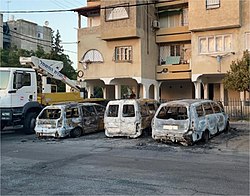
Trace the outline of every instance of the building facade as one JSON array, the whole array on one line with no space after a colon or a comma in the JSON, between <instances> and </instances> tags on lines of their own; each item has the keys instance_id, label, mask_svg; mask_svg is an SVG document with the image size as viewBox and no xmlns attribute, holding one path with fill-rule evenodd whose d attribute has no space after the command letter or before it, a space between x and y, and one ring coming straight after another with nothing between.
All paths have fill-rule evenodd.
<instances>
[{"instance_id":1,"label":"building facade","mask_svg":"<svg viewBox=\"0 0 250 196\"><path fill-rule=\"evenodd\" d=\"M7 25L9 29L10 39L10 46L12 47L16 46L19 49L31 50L36 51L39 45L43 48L45 52L50 52L51 50L52 33L52 29L49 27L45 26L41 26L35 23L21 19L15 20L12 18L6 22L6 26Z\"/></svg>"},{"instance_id":2,"label":"building facade","mask_svg":"<svg viewBox=\"0 0 250 196\"><path fill-rule=\"evenodd\" d=\"M112 1L102 0L88 0L87 6L73 10L78 12L79 27L78 32L78 55L79 61L78 68L81 72L79 79L86 81L89 97L92 93L95 86L102 86L104 98L117 99L122 97L121 86L125 85L130 87L137 97L169 100L181 98L207 98L225 101L234 98L249 99L249 93L241 93L225 90L222 81L225 74L229 69L232 61L242 58L243 52L250 47L250 17L249 13L250 1L246 0L236 0L232 1L224 0L159 0L155 1L121 0ZM87 17L87 27L82 27L82 18Z\"/></svg>"}]
</instances>

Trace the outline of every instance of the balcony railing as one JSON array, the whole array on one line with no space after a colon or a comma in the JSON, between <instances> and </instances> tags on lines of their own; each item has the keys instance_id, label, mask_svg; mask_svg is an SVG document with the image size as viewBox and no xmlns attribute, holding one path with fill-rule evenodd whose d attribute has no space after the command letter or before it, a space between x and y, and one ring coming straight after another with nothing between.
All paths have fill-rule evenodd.
<instances>
[{"instance_id":1,"label":"balcony railing","mask_svg":"<svg viewBox=\"0 0 250 196\"><path fill-rule=\"evenodd\" d=\"M156 80L167 80L184 79L190 79L191 77L191 71L189 63L185 64L181 64L175 65L170 64L166 65L160 65L156 66Z\"/></svg>"}]
</instances>

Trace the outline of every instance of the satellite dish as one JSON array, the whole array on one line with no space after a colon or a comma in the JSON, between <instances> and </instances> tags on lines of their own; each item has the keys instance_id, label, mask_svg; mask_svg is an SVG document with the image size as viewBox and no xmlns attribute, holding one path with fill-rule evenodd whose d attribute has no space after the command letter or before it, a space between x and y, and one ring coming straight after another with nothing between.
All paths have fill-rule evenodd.
<instances>
[{"instance_id":1,"label":"satellite dish","mask_svg":"<svg viewBox=\"0 0 250 196\"><path fill-rule=\"evenodd\" d=\"M49 24L48 20L47 22L46 20L44 24L46 25L44 26L46 26L50 25Z\"/></svg>"}]
</instances>

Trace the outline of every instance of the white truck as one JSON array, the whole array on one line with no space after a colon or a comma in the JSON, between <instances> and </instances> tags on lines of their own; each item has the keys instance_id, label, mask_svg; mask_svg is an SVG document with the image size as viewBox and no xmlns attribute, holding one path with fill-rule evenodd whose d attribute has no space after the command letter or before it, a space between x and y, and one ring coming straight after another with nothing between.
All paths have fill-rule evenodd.
<instances>
[{"instance_id":1,"label":"white truck","mask_svg":"<svg viewBox=\"0 0 250 196\"><path fill-rule=\"evenodd\" d=\"M1 130L6 126L23 125L23 131L27 133L33 133L35 125L35 120L40 111L42 110L43 106L38 100L39 99L37 91L37 74L42 75L42 93L49 93L51 89L51 85L47 83L47 77L48 77L60 80L66 84L79 91L83 92L85 89L79 87L76 83L65 76L60 71L63 67L63 63L59 61L45 59L41 59L33 56L31 57L20 57L20 63L28 65L32 68L4 67L0 67L0 108Z\"/></svg>"}]
</instances>

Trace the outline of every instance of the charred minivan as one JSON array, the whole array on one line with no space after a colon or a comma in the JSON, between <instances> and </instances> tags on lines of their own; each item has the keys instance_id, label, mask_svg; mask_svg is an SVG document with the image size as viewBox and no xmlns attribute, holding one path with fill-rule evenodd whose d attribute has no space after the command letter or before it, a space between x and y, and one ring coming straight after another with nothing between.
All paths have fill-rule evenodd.
<instances>
[{"instance_id":1,"label":"charred minivan","mask_svg":"<svg viewBox=\"0 0 250 196\"><path fill-rule=\"evenodd\" d=\"M222 104L211 100L195 99L182 99L184 100L179 100L162 103L158 109L152 121L152 138L159 141L166 141L179 142L185 145L191 145L195 142L199 140L208 141L210 137L222 131L229 129L229 120L228 116L224 111Z\"/></svg>"},{"instance_id":2,"label":"charred minivan","mask_svg":"<svg viewBox=\"0 0 250 196\"><path fill-rule=\"evenodd\" d=\"M74 137L80 137L82 134L104 130L104 117L105 107L99 104L93 103L64 103L62 104L58 104L47 106L41 111L36 120L35 132L38 137L42 137L49 136L58 138L67 136Z\"/></svg>"},{"instance_id":3,"label":"charred minivan","mask_svg":"<svg viewBox=\"0 0 250 196\"><path fill-rule=\"evenodd\" d=\"M132 138L136 138L140 136L144 130L151 127L151 121L160 103L155 100L149 99L123 99L121 100L115 100L111 101L107 104L105 113L104 117L104 121L105 135L108 137L120 136L124 136Z\"/></svg>"}]
</instances>

